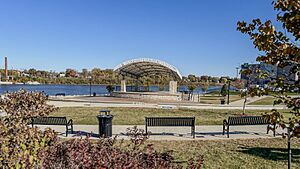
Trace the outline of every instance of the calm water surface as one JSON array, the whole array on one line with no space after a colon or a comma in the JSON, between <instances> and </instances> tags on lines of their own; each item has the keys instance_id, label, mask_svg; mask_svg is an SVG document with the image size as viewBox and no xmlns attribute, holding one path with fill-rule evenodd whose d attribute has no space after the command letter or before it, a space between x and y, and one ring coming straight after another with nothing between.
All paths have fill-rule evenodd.
<instances>
[{"instance_id":1,"label":"calm water surface","mask_svg":"<svg viewBox=\"0 0 300 169\"><path fill-rule=\"evenodd\" d=\"M90 86L88 85L0 85L0 94L2 94L9 91L10 92L17 91L21 89L25 89L29 91L38 91L42 92L43 91L48 95L54 95L58 93L64 93L67 95L89 95L90 93ZM106 89L106 85L92 85L91 88L91 92L94 93L94 92L98 95L103 95L108 94L107 90ZM159 90L167 91L169 87L164 87L164 89L161 89L157 86L150 86L150 91L161 91ZM210 86L208 90L208 92L216 91L221 89L221 86ZM188 91L188 87L186 86L179 86L178 91ZM195 93L203 93L203 91L201 88L197 88L194 92ZM133 91L134 87L128 86L127 87L127 91ZM118 91L120 90L120 86L116 86L115 88L117 92ZM140 86L138 90L144 90L144 86Z\"/></svg>"}]
</instances>

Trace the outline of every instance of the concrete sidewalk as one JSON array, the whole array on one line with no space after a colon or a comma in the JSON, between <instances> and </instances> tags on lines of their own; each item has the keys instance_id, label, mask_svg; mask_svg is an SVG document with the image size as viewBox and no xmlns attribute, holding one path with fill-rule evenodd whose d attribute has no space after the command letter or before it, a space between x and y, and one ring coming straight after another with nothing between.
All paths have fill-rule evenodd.
<instances>
[{"instance_id":1,"label":"concrete sidewalk","mask_svg":"<svg viewBox=\"0 0 300 169\"><path fill-rule=\"evenodd\" d=\"M260 97L256 96L254 97L248 97L247 100L246 104L247 104L260 100L265 98L269 96L262 96ZM229 103L230 106L243 106L244 102L244 99L242 99Z\"/></svg>"},{"instance_id":2,"label":"concrete sidewalk","mask_svg":"<svg viewBox=\"0 0 300 169\"><path fill-rule=\"evenodd\" d=\"M222 105L204 104L190 103L192 104L182 103L175 103L177 104L171 103L163 103L157 104L140 102L126 103L103 103L99 102L99 103L90 102L90 103L85 101L83 102L79 101L73 102L75 101L49 101L48 103L57 107L129 107L150 108L159 108L168 107L177 108L198 109L227 109L242 110L244 106L228 105ZM265 105L247 105L246 108L248 110L270 110L275 108L278 109L288 109L284 106L278 105L279 106Z\"/></svg>"},{"instance_id":3,"label":"concrete sidewalk","mask_svg":"<svg viewBox=\"0 0 300 169\"><path fill-rule=\"evenodd\" d=\"M271 130L269 134L266 134L266 125L241 126L234 126L230 127L230 138L227 138L226 133L224 136L222 133L223 125L202 125L200 126L196 126L196 137L197 138L193 139L191 135L191 127L149 127L148 129L151 133L150 140L218 140L222 139L226 140L231 139L238 139L261 138L274 138ZM59 136L63 138L74 138L85 137L87 134L91 136L91 138L96 139L99 137L98 132L98 125L74 125L74 132L77 134L69 134L68 137L65 137L65 126L45 126L39 125L38 127L43 130L47 127L51 128L58 132ZM129 139L126 134L127 133L126 129L134 126L128 125L113 125L113 136L117 135L119 139ZM281 129L276 129L276 137L281 137L280 133L284 131ZM146 127L143 125L136 126L140 129L144 129Z\"/></svg>"}]
</instances>

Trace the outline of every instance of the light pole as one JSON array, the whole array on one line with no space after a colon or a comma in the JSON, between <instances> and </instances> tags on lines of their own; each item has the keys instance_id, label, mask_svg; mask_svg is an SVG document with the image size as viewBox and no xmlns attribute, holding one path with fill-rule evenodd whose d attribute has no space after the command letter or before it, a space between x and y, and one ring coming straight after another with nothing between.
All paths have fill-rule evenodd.
<instances>
[{"instance_id":1,"label":"light pole","mask_svg":"<svg viewBox=\"0 0 300 169\"><path fill-rule=\"evenodd\" d=\"M228 94L227 97L228 95L227 101L228 106L229 105L230 99L230 87L231 79L228 79Z\"/></svg>"},{"instance_id":2,"label":"light pole","mask_svg":"<svg viewBox=\"0 0 300 169\"><path fill-rule=\"evenodd\" d=\"M90 76L87 78L89 79L90 89L90 96L92 96L91 86L92 84L92 77Z\"/></svg>"},{"instance_id":3,"label":"light pole","mask_svg":"<svg viewBox=\"0 0 300 169\"><path fill-rule=\"evenodd\" d=\"M238 75L239 77L239 69L241 68L237 67L236 66L237 73L236 71L237 75L236 73L236 78L239 79Z\"/></svg>"}]
</instances>

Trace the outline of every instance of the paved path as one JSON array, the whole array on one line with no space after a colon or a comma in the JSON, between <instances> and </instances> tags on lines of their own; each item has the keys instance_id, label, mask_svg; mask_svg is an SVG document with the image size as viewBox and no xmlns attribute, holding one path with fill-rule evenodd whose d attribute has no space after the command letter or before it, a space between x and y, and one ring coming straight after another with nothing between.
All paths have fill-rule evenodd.
<instances>
[{"instance_id":1,"label":"paved path","mask_svg":"<svg viewBox=\"0 0 300 169\"><path fill-rule=\"evenodd\" d=\"M248 104L262 99L267 97L269 96L262 96L260 97L257 96L253 97L248 97L247 100L246 104ZM244 102L244 99L240 99L242 100L238 100L230 103L229 105L234 106L243 106Z\"/></svg>"},{"instance_id":2,"label":"paved path","mask_svg":"<svg viewBox=\"0 0 300 169\"><path fill-rule=\"evenodd\" d=\"M231 109L242 110L244 106L230 105L205 104L189 103L147 103L141 102L121 103L100 102L75 101L55 101L51 100L53 101L49 101L49 104L54 105L57 107L131 107L152 108L180 108L201 109ZM286 109L286 107L282 106L262 105L248 105L247 104L246 109L251 110L270 110L275 108L278 109Z\"/></svg>"},{"instance_id":3,"label":"paved path","mask_svg":"<svg viewBox=\"0 0 300 169\"><path fill-rule=\"evenodd\" d=\"M197 138L193 139L191 135L191 127L149 127L148 130L153 134L150 136L150 140L216 140L225 139L223 140L234 139L260 138L274 138L271 131L269 134L266 134L266 125L242 126L232 126L230 129L230 138L227 138L226 135L222 135L222 125L202 125L200 126L196 126L196 137ZM74 125L74 130L76 134L69 134L68 137L69 138L85 137L87 134L91 135L91 138L96 139L98 138L98 125ZM126 135L126 129L134 126L124 125L113 125L113 136L117 135L119 139L129 139ZM59 133L59 137L65 138L65 126L37 126L44 130L46 127L50 127ZM282 137L278 134L284 131L278 128L276 137ZM144 129L144 125L138 125L137 127L140 129Z\"/></svg>"}]
</instances>

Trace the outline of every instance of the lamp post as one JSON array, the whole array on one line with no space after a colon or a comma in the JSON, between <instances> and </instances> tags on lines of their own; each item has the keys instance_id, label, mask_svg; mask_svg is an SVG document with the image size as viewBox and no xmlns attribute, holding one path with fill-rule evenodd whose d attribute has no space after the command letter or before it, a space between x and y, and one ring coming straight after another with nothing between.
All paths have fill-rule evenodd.
<instances>
[{"instance_id":1,"label":"lamp post","mask_svg":"<svg viewBox=\"0 0 300 169\"><path fill-rule=\"evenodd\" d=\"M89 79L90 89L90 96L92 96L91 86L92 84L92 77L90 76L87 78Z\"/></svg>"},{"instance_id":2,"label":"lamp post","mask_svg":"<svg viewBox=\"0 0 300 169\"><path fill-rule=\"evenodd\" d=\"M227 101L228 106L229 105L230 99L230 87L231 79L228 79L228 93L227 98L228 96Z\"/></svg>"}]
</instances>

